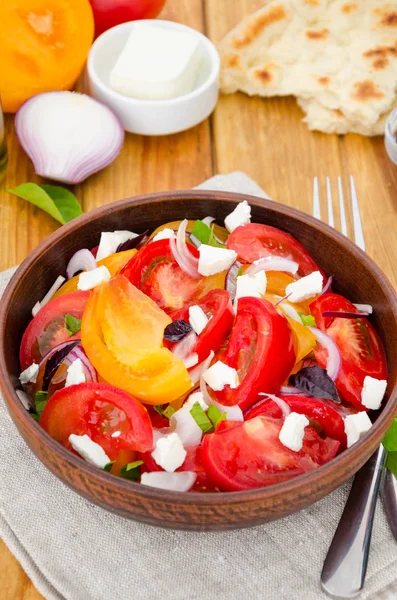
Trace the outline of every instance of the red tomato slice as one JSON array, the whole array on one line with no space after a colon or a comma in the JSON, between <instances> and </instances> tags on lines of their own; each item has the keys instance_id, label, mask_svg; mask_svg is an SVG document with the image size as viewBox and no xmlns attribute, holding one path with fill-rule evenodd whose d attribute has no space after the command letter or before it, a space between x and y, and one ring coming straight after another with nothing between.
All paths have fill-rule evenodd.
<instances>
[{"instance_id":1,"label":"red tomato slice","mask_svg":"<svg viewBox=\"0 0 397 600\"><path fill-rule=\"evenodd\" d=\"M206 359L212 350L216 351L221 347L232 327L234 318L234 314L229 292L225 290L212 290L204 297L196 303L204 312L210 320L204 329L198 337L196 344L191 353L197 353L200 362ZM172 314L171 316L173 320L184 320L189 322L189 309L185 308ZM174 344L169 344L171 349Z\"/></svg>"},{"instance_id":2,"label":"red tomato slice","mask_svg":"<svg viewBox=\"0 0 397 600\"><path fill-rule=\"evenodd\" d=\"M299 242L289 234L274 227L267 225L253 223L237 227L230 235L227 242L227 247L236 251L240 260L250 263L252 263L256 260L270 256L275 256L287 258L293 260L299 264L299 275L304 276L321 269L300 242Z\"/></svg>"},{"instance_id":3,"label":"red tomato slice","mask_svg":"<svg viewBox=\"0 0 397 600\"><path fill-rule=\"evenodd\" d=\"M145 452L153 447L153 433L152 426L148 413L141 403L129 394L117 388L106 384L92 383L84 383L64 388L56 392L47 403L40 418L40 424L50 435L65 447L71 449L68 439L71 434L82 435L86 434L103 448L111 460L116 460L121 450L134 450ZM120 430L120 435L114 438L111 434Z\"/></svg>"},{"instance_id":4,"label":"red tomato slice","mask_svg":"<svg viewBox=\"0 0 397 600\"><path fill-rule=\"evenodd\" d=\"M348 300L342 296L335 294L325 294L310 304L311 312L316 321L317 327L327 333L336 343L341 354L342 362L340 373L335 385L343 398L360 410L369 410L361 404L361 394L364 380L366 375L379 379L387 379L387 371L386 360L381 340L367 318L353 319L323 317L322 314L327 311L337 311L358 312L357 308ZM327 359L327 351L319 346L313 351L320 366L325 367Z\"/></svg>"},{"instance_id":5,"label":"red tomato slice","mask_svg":"<svg viewBox=\"0 0 397 600\"><path fill-rule=\"evenodd\" d=\"M168 312L172 310L181 309L195 298L202 278L192 278L183 271L172 256L169 239L152 242L143 248L122 268L121 273L134 285L156 302L159 307ZM197 250L193 245L187 244L194 258L200 256Z\"/></svg>"},{"instance_id":6,"label":"red tomato slice","mask_svg":"<svg viewBox=\"0 0 397 600\"><path fill-rule=\"evenodd\" d=\"M41 309L29 324L22 338L20 350L20 362L22 370L34 362L38 363L45 354L54 347L64 342L81 338L80 332L70 336L66 329L65 322L65 315L69 314L76 318L81 319L87 301L89 296L89 292L76 291L58 297L50 301L44 306Z\"/></svg>"},{"instance_id":7,"label":"red tomato slice","mask_svg":"<svg viewBox=\"0 0 397 600\"><path fill-rule=\"evenodd\" d=\"M165 0L90 0L94 15L95 25L95 33L96 37L108 29L122 23L139 19L146 19L155 18L161 10L165 3Z\"/></svg>"},{"instance_id":8,"label":"red tomato slice","mask_svg":"<svg viewBox=\"0 0 397 600\"><path fill-rule=\"evenodd\" d=\"M335 456L339 448L339 442L328 438L322 440L311 427L306 427L302 450L297 453L283 446L278 437L283 421L265 416L259 416L242 423L204 436L201 454L204 468L210 480L222 491L234 491L250 489L270 485L284 481L314 469L328 461Z\"/></svg>"},{"instance_id":9,"label":"red tomato slice","mask_svg":"<svg viewBox=\"0 0 397 600\"><path fill-rule=\"evenodd\" d=\"M327 437L337 440L341 443L341 449L345 448L347 443L344 425L344 421L340 413L330 406L315 398L298 395L292 396L282 396L282 400L286 402L292 411L307 416L311 422L311 426L317 431L318 426ZM268 416L274 418L282 418L282 410L273 400L265 398L245 411L244 416L245 420L251 419L261 415Z\"/></svg>"},{"instance_id":10,"label":"red tomato slice","mask_svg":"<svg viewBox=\"0 0 397 600\"><path fill-rule=\"evenodd\" d=\"M275 393L279 391L281 385L290 373L295 361L291 330L285 317L279 314L274 306L266 300L252 297L244 297L239 299L237 313L227 347L217 358L231 367L236 369L238 373L240 384L235 390L227 386L220 392L214 392L219 403L228 406L238 404L243 410L255 402L259 392Z\"/></svg>"}]
</instances>

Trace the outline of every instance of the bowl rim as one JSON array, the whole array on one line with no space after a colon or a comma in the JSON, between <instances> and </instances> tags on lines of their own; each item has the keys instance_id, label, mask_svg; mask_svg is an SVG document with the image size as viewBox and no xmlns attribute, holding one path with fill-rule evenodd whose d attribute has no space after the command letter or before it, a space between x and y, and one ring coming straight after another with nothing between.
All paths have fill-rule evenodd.
<instances>
[{"instance_id":1,"label":"bowl rim","mask_svg":"<svg viewBox=\"0 0 397 600\"><path fill-rule=\"evenodd\" d=\"M361 440L327 463L311 471L287 481L269 486L240 491L215 493L203 492L187 492L183 493L146 486L115 476L91 465L82 458L72 453L51 437L29 414L23 406L15 392L15 388L5 368L6 341L5 336L5 325L8 308L20 282L34 265L41 260L41 256L56 242L60 241L71 232L97 218L102 218L118 209L136 205L144 205L152 202L190 200L213 200L231 205L231 210L236 203L246 200L249 204L260 209L264 208L306 224L326 235L353 253L376 276L385 292L389 297L394 317L397 322L397 294L387 277L372 259L349 239L325 223L299 210L272 200L240 193L211 190L196 190L188 189L153 193L129 197L103 205L74 219L54 232L36 247L20 265L8 284L0 302L0 385L8 401L13 404L22 421L40 438L43 443L63 461L80 470L90 479L95 478L98 484L109 484L109 476L113 479L112 485L121 493L133 493L145 499L172 502L178 505L187 503L201 506L228 505L265 498L267 502L284 494L295 494L308 486L317 484L335 471L344 471L344 467L348 467L351 457L358 456L363 448L368 445L378 445L393 419L397 409L397 383L391 391L387 403L378 416L373 426Z\"/></svg>"},{"instance_id":2,"label":"bowl rim","mask_svg":"<svg viewBox=\"0 0 397 600\"><path fill-rule=\"evenodd\" d=\"M217 83L220 71L220 57L216 47L211 40L198 30L183 24L171 21L156 19L143 19L136 21L130 21L115 26L102 33L94 42L90 49L87 60L87 70L88 76L96 86L101 89L102 93L106 94L111 98L118 102L122 101L132 107L153 107L154 109L168 107L177 107L181 104L198 98L207 90ZM210 57L211 69L206 79L198 86L186 94L174 98L157 100L141 99L126 96L117 92L107 85L99 75L95 66L95 62L96 54L101 48L111 44L111 38L117 30L127 30L133 27L139 27L142 25L148 24L161 27L163 24L165 29L172 30L187 31L199 38L205 46L209 57Z\"/></svg>"}]
</instances>

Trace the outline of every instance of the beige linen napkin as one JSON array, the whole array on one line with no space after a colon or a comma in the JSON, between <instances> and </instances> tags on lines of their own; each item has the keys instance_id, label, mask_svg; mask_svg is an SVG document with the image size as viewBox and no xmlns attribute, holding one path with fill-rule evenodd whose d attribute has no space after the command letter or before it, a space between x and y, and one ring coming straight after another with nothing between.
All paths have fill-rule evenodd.
<instances>
[{"instance_id":1,"label":"beige linen napkin","mask_svg":"<svg viewBox=\"0 0 397 600\"><path fill-rule=\"evenodd\" d=\"M159 529L117 517L91 504L66 487L37 460L19 436L0 397L0 534L41 593L48 599L89 600L238 600L320 600L327 598L320 590L319 579L323 561L345 503L349 485L344 486L308 509L282 520L251 529L222 533L194 533ZM397 599L397 546L388 528L382 508L379 504L376 516L366 586L361 599ZM243 173L233 173L227 176L217 176L198 187L247 193L265 197L263 191ZM14 269L0 274L0 293L2 293Z\"/></svg>"}]
</instances>

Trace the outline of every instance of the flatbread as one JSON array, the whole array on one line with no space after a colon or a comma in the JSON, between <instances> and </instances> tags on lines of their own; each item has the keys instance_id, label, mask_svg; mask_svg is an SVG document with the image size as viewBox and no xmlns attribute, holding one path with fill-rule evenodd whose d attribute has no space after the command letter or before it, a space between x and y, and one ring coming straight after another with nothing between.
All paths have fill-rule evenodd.
<instances>
[{"instance_id":1,"label":"flatbread","mask_svg":"<svg viewBox=\"0 0 397 600\"><path fill-rule=\"evenodd\" d=\"M376 125L381 117L390 110L396 97L397 83L397 0L269 0L263 8L246 18L223 39L219 46L222 63L221 80L221 92L230 93L240 90L250 95L272 96L294 95L308 102L299 102L305 111L310 107L310 115L326 108L321 118L315 121L324 122L323 132L328 126L326 115L334 122L338 110L350 125L365 131L380 130ZM308 115L309 122L315 118Z\"/></svg>"}]
</instances>

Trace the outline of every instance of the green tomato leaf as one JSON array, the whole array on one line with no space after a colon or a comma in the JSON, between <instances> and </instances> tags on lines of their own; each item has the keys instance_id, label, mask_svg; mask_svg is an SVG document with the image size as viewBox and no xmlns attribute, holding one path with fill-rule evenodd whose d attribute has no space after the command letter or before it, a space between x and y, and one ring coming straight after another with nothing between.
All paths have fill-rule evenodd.
<instances>
[{"instance_id":1,"label":"green tomato leaf","mask_svg":"<svg viewBox=\"0 0 397 600\"><path fill-rule=\"evenodd\" d=\"M213 228L211 228L200 220L196 220L191 233L203 244L213 246L213 247L224 248L224 244L219 243L215 238Z\"/></svg>"},{"instance_id":2,"label":"green tomato leaf","mask_svg":"<svg viewBox=\"0 0 397 600\"><path fill-rule=\"evenodd\" d=\"M392 453L388 453L387 460L387 464L386 462L387 467L393 474L397 479L397 452L390 452Z\"/></svg>"},{"instance_id":3,"label":"green tomato leaf","mask_svg":"<svg viewBox=\"0 0 397 600\"><path fill-rule=\"evenodd\" d=\"M75 334L81 330L81 326L82 320L74 317L70 314L66 314L64 318L65 322L65 326L68 334L71 336Z\"/></svg>"},{"instance_id":4,"label":"green tomato leaf","mask_svg":"<svg viewBox=\"0 0 397 600\"><path fill-rule=\"evenodd\" d=\"M395 418L390 428L383 439L383 444L385 448L388 452L393 452L391 453L397 452L397 418Z\"/></svg>"},{"instance_id":5,"label":"green tomato leaf","mask_svg":"<svg viewBox=\"0 0 397 600\"><path fill-rule=\"evenodd\" d=\"M40 185L33 183L26 183L11 189L7 189L8 192L21 198L27 201L48 213L51 216L60 223L64 224L83 213L80 205L73 193L66 189L60 186L44 185Z\"/></svg>"}]
</instances>

